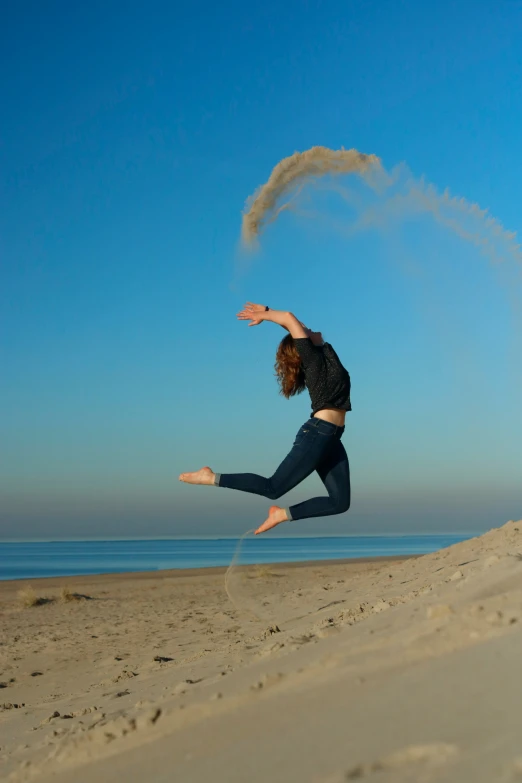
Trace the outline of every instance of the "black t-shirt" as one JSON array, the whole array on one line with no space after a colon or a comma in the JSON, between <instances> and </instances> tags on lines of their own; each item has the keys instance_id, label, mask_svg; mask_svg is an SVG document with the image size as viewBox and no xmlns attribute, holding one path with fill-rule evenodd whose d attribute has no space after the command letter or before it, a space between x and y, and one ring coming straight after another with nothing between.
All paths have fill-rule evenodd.
<instances>
[{"instance_id":1,"label":"black t-shirt","mask_svg":"<svg viewBox=\"0 0 522 783\"><path fill-rule=\"evenodd\" d=\"M329 343L325 343L321 346L314 345L310 338L294 338L295 345L301 359L305 377L305 383L310 395L312 404L312 414L324 408L336 408L348 411L352 410L350 399L351 382L349 374L340 361L335 351Z\"/></svg>"}]
</instances>

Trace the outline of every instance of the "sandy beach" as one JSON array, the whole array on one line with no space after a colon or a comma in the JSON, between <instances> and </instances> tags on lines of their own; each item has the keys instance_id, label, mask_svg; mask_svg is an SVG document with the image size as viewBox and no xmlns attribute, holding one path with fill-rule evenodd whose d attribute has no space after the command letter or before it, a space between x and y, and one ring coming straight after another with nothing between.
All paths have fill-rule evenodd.
<instances>
[{"instance_id":1,"label":"sandy beach","mask_svg":"<svg viewBox=\"0 0 522 783\"><path fill-rule=\"evenodd\" d=\"M0 777L15 783L38 780L60 783L110 783L118 781L181 781L188 783L260 781L322 783L362 780L378 783L433 781L488 783L522 780L522 522L510 522L484 535L423 557L248 567L232 570L225 589L225 568L34 580L28 592L26 582L0 582L1 643L0 650Z\"/></svg>"}]
</instances>

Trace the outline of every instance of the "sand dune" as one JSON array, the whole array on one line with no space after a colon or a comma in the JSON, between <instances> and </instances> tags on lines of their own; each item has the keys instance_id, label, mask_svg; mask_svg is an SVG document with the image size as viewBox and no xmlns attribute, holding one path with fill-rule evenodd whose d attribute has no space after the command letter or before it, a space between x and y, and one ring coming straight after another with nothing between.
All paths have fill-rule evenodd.
<instances>
[{"instance_id":1,"label":"sand dune","mask_svg":"<svg viewBox=\"0 0 522 783\"><path fill-rule=\"evenodd\" d=\"M354 780L382 783L429 781L492 783L522 779L522 523L511 522L484 535L426 556L404 560L244 569L234 573L233 594L239 608L232 607L223 588L223 568L205 572L91 577L72 580L35 580L36 597L57 598L65 582L78 597L22 608L16 594L20 584L0 583L2 621L0 722L3 777L15 783L35 780L77 783L132 781L256 781L331 783Z\"/></svg>"}]
</instances>

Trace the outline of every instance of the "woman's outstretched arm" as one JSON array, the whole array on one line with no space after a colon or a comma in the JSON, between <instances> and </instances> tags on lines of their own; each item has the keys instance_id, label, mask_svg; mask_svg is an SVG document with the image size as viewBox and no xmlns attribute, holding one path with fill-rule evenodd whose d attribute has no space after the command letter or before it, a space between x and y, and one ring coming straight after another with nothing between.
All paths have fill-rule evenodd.
<instances>
[{"instance_id":1,"label":"woman's outstretched arm","mask_svg":"<svg viewBox=\"0 0 522 783\"><path fill-rule=\"evenodd\" d=\"M250 320L249 326L255 326L259 324L263 321L270 321L279 325L286 329L294 338L305 338L309 336L306 328L291 312L271 309L266 310L264 305L255 304L248 302L244 307L237 315L239 320Z\"/></svg>"}]
</instances>

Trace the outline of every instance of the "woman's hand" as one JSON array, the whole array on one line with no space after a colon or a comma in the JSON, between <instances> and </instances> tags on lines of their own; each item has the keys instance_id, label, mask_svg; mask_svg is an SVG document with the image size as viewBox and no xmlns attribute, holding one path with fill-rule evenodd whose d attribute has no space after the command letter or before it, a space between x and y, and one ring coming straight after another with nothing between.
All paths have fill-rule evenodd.
<instances>
[{"instance_id":1,"label":"woman's hand","mask_svg":"<svg viewBox=\"0 0 522 783\"><path fill-rule=\"evenodd\" d=\"M248 320L252 322L248 324L249 327L259 325L265 319L261 316L266 312L264 305L247 302L241 311L237 315L238 320Z\"/></svg>"},{"instance_id":2,"label":"woman's hand","mask_svg":"<svg viewBox=\"0 0 522 783\"><path fill-rule=\"evenodd\" d=\"M303 324L290 312L270 309L267 311L263 305L247 302L243 309L237 314L238 320L250 320L249 326L254 326L258 325L263 321L268 321L280 325L290 333L293 338L304 338L309 336L309 332Z\"/></svg>"}]
</instances>

